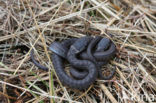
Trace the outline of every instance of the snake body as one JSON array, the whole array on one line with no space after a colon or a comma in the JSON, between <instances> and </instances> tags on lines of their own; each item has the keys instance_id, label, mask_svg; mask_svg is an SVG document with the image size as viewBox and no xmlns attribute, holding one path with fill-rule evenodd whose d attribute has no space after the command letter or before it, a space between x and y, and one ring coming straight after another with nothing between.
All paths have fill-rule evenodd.
<instances>
[{"instance_id":1,"label":"snake body","mask_svg":"<svg viewBox=\"0 0 156 103\"><path fill-rule=\"evenodd\" d=\"M87 60L80 60L75 56L79 55L77 54L83 51L88 44L90 40L90 38L86 37L83 38L81 38L74 43L69 50L67 55L68 61L73 65L71 66L78 67L80 69L84 69L88 71L89 72L87 76L84 78L80 80L75 79L68 76L64 71L63 63L62 65L61 62L61 56L60 58L57 54L53 54L52 57L52 59L56 61L53 62L54 67L56 68L55 70L59 78L64 78L59 80L64 84L76 89L80 89L79 90L88 88L96 79L97 75L97 72L96 65L95 65L91 62ZM80 44L80 42L83 42L83 45Z\"/></svg>"},{"instance_id":2,"label":"snake body","mask_svg":"<svg viewBox=\"0 0 156 103\"><path fill-rule=\"evenodd\" d=\"M61 82L66 85L72 88L78 89L80 90L88 88L92 83L96 80L97 76L101 79L103 79L107 80L112 78L115 73L115 69L113 70L109 76L105 77L102 73L101 66L107 63L109 59L115 55L116 49L116 48L113 42L109 41L111 40L107 38L103 38L98 36L94 38L86 36L79 39L74 38L70 39L68 39L60 43L59 42L55 42L50 45L49 49L52 51L53 51L52 58L53 64L56 72ZM73 66L70 69L70 73L72 76L72 77L67 74L64 69L65 68L63 62L65 59L69 61L68 62ZM40 68L44 70L48 70L49 69L41 65L34 59L33 54L33 50L31 53L31 58L34 64Z\"/></svg>"},{"instance_id":3,"label":"snake body","mask_svg":"<svg viewBox=\"0 0 156 103\"><path fill-rule=\"evenodd\" d=\"M109 39L105 38L101 39L103 38L98 36L93 40L92 40L88 46L87 51L82 53L81 52L80 58L87 60L89 60L95 63L98 71L98 76L100 79L107 80L111 79L115 73L115 69L112 70L109 76L103 76L102 72L101 67L102 66L107 63L108 59L110 59L113 55L114 57L115 51L116 53L116 48L113 46L115 46ZM70 74L71 72L72 76L78 79L84 78L88 73L87 71L82 71L80 72L76 69L72 68L71 70L70 68ZM97 44L98 42L98 45L95 53L92 53L93 50L91 49L94 49L95 44ZM109 48L109 44L111 44L110 46ZM107 48L109 50L106 50ZM105 49L105 52L102 51L104 51Z\"/></svg>"},{"instance_id":4,"label":"snake body","mask_svg":"<svg viewBox=\"0 0 156 103\"><path fill-rule=\"evenodd\" d=\"M42 65L38 62L35 60L34 55L34 49L32 49L30 55L32 62L38 67L43 70L48 71L48 68Z\"/></svg>"}]
</instances>

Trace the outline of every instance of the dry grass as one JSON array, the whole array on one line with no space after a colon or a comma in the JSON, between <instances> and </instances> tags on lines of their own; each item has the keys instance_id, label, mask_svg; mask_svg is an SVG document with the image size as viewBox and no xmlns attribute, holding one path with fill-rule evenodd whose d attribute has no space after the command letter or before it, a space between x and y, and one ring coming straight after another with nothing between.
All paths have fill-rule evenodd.
<instances>
[{"instance_id":1,"label":"dry grass","mask_svg":"<svg viewBox=\"0 0 156 103\"><path fill-rule=\"evenodd\" d=\"M123 102L127 103L132 102L141 102L139 103L148 102L156 102L156 0L0 0L0 73L0 103L20 103L24 102L28 103L35 102L43 103L56 102L73 102L98 103L113 102L111 103ZM73 90L67 87L62 86L55 74L52 63L50 59L50 52L46 49L53 41L57 40L61 41L67 38L84 36L85 35L90 35L94 36L97 35L106 36L112 39L117 46L118 50L118 53L115 59L110 62L107 68L116 68L116 74L111 81L99 80L95 83L86 91L81 91ZM50 68L49 72L41 71L31 63L29 55L32 48L34 48L36 57L42 64ZM26 45L30 50L25 53L22 53L24 49L20 49L21 45Z\"/></svg>"}]
</instances>

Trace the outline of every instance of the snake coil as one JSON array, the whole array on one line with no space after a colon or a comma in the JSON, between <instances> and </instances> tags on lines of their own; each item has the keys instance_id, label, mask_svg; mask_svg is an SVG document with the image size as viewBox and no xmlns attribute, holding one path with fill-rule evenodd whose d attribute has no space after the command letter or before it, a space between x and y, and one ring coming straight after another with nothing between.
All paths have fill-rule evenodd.
<instances>
[{"instance_id":1,"label":"snake coil","mask_svg":"<svg viewBox=\"0 0 156 103\"><path fill-rule=\"evenodd\" d=\"M52 56L51 56L54 67L55 70L60 80L63 84L68 86L72 88L82 90L88 88L96 79L98 77L101 79L107 80L111 79L114 75L115 73L115 69L113 69L109 76L103 76L102 72L101 67L105 64L115 55L116 51L116 47L114 43L109 39L107 38L103 38L99 36L96 36L95 38L88 36L84 36L86 37L78 38L80 39L73 38L65 40L62 42L54 42L50 45L49 49L53 52ZM30 58L31 56L32 61L35 65L41 69L46 70L48 70L48 68L43 66L36 61L34 57L34 52L32 49L31 53ZM71 76L66 73L64 68L64 62L65 60L69 62L71 65L70 72Z\"/></svg>"}]
</instances>

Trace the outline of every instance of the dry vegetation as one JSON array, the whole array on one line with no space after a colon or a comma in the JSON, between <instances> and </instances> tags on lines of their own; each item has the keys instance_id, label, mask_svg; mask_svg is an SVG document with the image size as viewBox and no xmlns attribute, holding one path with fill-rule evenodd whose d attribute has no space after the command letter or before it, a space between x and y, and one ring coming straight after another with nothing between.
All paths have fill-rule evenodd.
<instances>
[{"instance_id":1,"label":"dry vegetation","mask_svg":"<svg viewBox=\"0 0 156 103\"><path fill-rule=\"evenodd\" d=\"M153 101L153 97L156 98L156 0L0 0L0 103L20 103L24 102L29 103L33 102L46 103L53 102L57 103L66 102L105 103L114 102L112 103L123 102L149 102ZM97 80L88 90L84 91L73 90L72 88L62 86L55 74L50 56L51 52L46 48L55 40L59 41L73 37L81 37L85 35L90 35L94 36L97 35L106 36L112 39L117 46L118 50L117 57L107 65L107 68L116 68L116 74L113 79L109 81L101 80ZM50 68L49 72L43 71L34 66L30 59L29 55L32 48L35 48L35 54L37 59L44 65ZM143 95L145 99L141 99Z\"/></svg>"}]
</instances>

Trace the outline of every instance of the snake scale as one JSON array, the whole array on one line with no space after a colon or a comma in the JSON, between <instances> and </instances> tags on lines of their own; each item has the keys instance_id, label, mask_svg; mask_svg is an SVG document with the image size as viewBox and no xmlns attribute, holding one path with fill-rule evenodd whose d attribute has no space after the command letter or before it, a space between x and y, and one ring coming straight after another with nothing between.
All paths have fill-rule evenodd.
<instances>
[{"instance_id":1,"label":"snake scale","mask_svg":"<svg viewBox=\"0 0 156 103\"><path fill-rule=\"evenodd\" d=\"M113 77L115 73L115 69L113 69L109 76L103 76L101 68L104 65L115 55L116 51L116 47L115 45L110 39L101 37L99 36L93 37L89 36L85 36L78 39L79 38L73 38L65 40L60 43L61 42L54 42L50 45L49 49L54 53L51 56L52 61L54 66L54 68L60 80L63 84L68 86L72 88L81 90L86 89L92 84L93 84L97 77L104 80L108 80L112 78ZM44 66L43 66L36 61L34 57L34 52L32 49L30 56L33 63L38 67L43 70L48 70L48 68ZM64 68L65 68L64 61L67 61L71 64L70 71L71 76L67 74Z\"/></svg>"}]
</instances>

